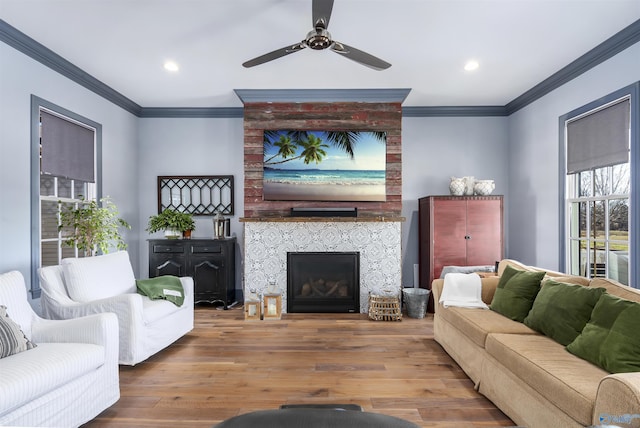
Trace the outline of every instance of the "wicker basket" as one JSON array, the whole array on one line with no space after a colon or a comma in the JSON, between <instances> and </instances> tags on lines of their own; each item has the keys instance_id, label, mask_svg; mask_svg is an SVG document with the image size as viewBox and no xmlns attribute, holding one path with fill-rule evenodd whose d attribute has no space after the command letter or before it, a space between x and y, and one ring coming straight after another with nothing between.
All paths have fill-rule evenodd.
<instances>
[{"instance_id":1,"label":"wicker basket","mask_svg":"<svg viewBox=\"0 0 640 428\"><path fill-rule=\"evenodd\" d=\"M369 319L377 321L402 321L402 316L399 298L395 296L387 296L371 294L369 296Z\"/></svg>"}]
</instances>

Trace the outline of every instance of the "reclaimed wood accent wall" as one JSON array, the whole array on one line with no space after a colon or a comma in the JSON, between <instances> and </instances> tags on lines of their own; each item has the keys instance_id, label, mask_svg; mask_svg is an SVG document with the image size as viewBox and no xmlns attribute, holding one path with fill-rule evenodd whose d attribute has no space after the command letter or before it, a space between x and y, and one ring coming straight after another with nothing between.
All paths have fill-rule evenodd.
<instances>
[{"instance_id":1,"label":"reclaimed wood accent wall","mask_svg":"<svg viewBox=\"0 0 640 428\"><path fill-rule=\"evenodd\" d=\"M322 208L329 207L357 207L359 216L400 216L402 206L402 169L401 130L402 108L400 103L380 103L346 102L322 103L245 103L244 108L244 214L245 218L288 216L292 207ZM385 131L387 136L386 155L386 202L349 202L267 201L263 200L263 133L264 129L338 130Z\"/></svg>"}]
</instances>

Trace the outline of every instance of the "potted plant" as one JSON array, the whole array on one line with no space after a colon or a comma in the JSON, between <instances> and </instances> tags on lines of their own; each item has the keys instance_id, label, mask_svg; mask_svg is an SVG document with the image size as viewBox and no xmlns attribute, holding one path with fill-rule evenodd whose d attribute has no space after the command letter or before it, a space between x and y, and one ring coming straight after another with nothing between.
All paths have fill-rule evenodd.
<instances>
[{"instance_id":1,"label":"potted plant","mask_svg":"<svg viewBox=\"0 0 640 428\"><path fill-rule=\"evenodd\" d=\"M101 198L100 204L95 200L87 201L82 197L80 203L67 206L61 208L58 230L62 232L64 245L75 246L87 256L93 256L97 250L107 254L111 246L115 246L119 251L128 248L120 233L120 228L130 229L131 227L126 221L118 217L118 211L115 205L109 198Z\"/></svg>"},{"instance_id":2,"label":"potted plant","mask_svg":"<svg viewBox=\"0 0 640 428\"><path fill-rule=\"evenodd\" d=\"M181 236L190 237L190 232L195 229L195 223L191 214L170 209L165 209L160 214L149 217L148 226L146 230L151 233L160 231L164 231L167 238L174 239L181 237Z\"/></svg>"}]
</instances>

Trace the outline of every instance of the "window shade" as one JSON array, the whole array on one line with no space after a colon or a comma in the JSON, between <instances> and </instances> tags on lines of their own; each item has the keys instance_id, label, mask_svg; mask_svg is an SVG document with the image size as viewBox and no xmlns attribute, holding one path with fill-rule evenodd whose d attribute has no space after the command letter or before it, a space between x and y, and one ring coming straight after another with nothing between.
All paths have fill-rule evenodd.
<instances>
[{"instance_id":1,"label":"window shade","mask_svg":"<svg viewBox=\"0 0 640 428\"><path fill-rule=\"evenodd\" d=\"M587 170L629 162L630 116L630 99L624 99L607 107L567 123L567 173L571 174Z\"/></svg>"},{"instance_id":2,"label":"window shade","mask_svg":"<svg viewBox=\"0 0 640 428\"><path fill-rule=\"evenodd\" d=\"M41 110L41 173L87 182L95 182L94 169L94 153L95 131Z\"/></svg>"}]
</instances>

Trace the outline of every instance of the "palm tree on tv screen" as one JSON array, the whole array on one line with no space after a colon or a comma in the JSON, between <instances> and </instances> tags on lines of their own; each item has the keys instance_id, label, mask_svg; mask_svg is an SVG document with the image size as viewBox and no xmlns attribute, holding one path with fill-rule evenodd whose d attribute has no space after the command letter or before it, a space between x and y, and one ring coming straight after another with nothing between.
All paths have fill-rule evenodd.
<instances>
[{"instance_id":1,"label":"palm tree on tv screen","mask_svg":"<svg viewBox=\"0 0 640 428\"><path fill-rule=\"evenodd\" d=\"M299 140L295 142L289 136L281 135L277 141L272 144L278 148L278 152L265 161L265 164L272 165L280 164L301 158L306 165L312 162L320 163L327 153L324 149L330 146L323 143L321 138L309 133ZM302 148L300 155L296 155L298 148ZM282 160L274 161L272 160L278 157L282 157Z\"/></svg>"},{"instance_id":2,"label":"palm tree on tv screen","mask_svg":"<svg viewBox=\"0 0 640 428\"><path fill-rule=\"evenodd\" d=\"M270 162L276 157L280 156L284 159L288 160L292 160L291 157L295 155L298 147L297 144L292 141L291 137L283 135L280 135L279 139L272 144L279 148L278 152L265 161L266 164L272 164L281 163L285 161L277 162Z\"/></svg>"},{"instance_id":3,"label":"palm tree on tv screen","mask_svg":"<svg viewBox=\"0 0 640 428\"><path fill-rule=\"evenodd\" d=\"M300 157L304 159L304 163L308 164L313 161L317 164L321 162L323 158L327 155L326 151L323 149L329 147L329 145L322 143L322 140L312 134L309 134L307 140L300 141L300 145L304 148L300 156Z\"/></svg>"},{"instance_id":4,"label":"palm tree on tv screen","mask_svg":"<svg viewBox=\"0 0 640 428\"><path fill-rule=\"evenodd\" d=\"M265 153L268 146L274 145L278 148L278 152L265 161L265 165L272 165L284 163L297 159L304 159L305 164L309 164L313 160L316 164L321 162L326 153L321 147L330 147L326 144L321 144L322 140L309 132L296 130L287 131L285 136L281 131L269 130L264 131L264 139ZM362 136L360 131L326 131L326 138L327 142L343 151L352 159L354 158L354 151L355 147ZM382 131L372 131L371 134L377 140L384 143L385 139L386 133ZM299 147L303 149L302 154L295 156ZM277 157L281 157L282 161L272 161ZM271 141L278 137L276 142ZM310 141L314 141L310 146ZM310 140L311 136L314 140Z\"/></svg>"}]
</instances>

